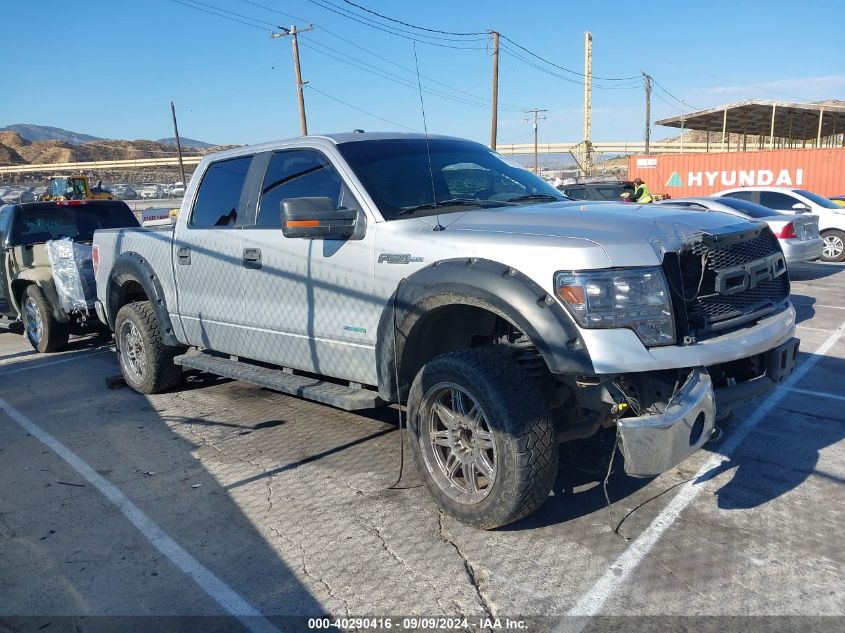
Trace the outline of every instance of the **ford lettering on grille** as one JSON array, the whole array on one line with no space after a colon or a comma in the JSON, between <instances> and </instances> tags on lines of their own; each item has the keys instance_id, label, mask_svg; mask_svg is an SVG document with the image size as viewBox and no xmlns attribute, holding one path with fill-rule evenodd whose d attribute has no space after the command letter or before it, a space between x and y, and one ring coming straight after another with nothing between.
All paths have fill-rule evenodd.
<instances>
[{"instance_id":1,"label":"ford lettering on grille","mask_svg":"<svg viewBox=\"0 0 845 633\"><path fill-rule=\"evenodd\" d=\"M759 284L766 281L773 280L785 273L787 269L784 257L781 253L776 253L768 257L751 263L722 270L717 273L715 280L715 291L722 295L730 295L753 289Z\"/></svg>"}]
</instances>

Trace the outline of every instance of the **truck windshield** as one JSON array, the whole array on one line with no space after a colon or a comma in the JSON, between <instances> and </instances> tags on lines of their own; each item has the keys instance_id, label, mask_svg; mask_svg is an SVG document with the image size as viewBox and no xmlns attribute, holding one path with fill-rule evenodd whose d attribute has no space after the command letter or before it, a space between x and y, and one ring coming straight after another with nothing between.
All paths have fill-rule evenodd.
<instances>
[{"instance_id":1,"label":"truck windshield","mask_svg":"<svg viewBox=\"0 0 845 633\"><path fill-rule=\"evenodd\" d=\"M467 141L444 139L429 139L428 146L424 138L355 141L339 144L338 149L355 172L386 220L502 206L568 200L559 191L539 177L519 166L509 162L483 145Z\"/></svg>"},{"instance_id":2,"label":"truck windshield","mask_svg":"<svg viewBox=\"0 0 845 633\"><path fill-rule=\"evenodd\" d=\"M26 246L67 237L79 242L89 242L93 240L94 231L100 229L131 227L140 226L132 211L122 203L117 204L99 205L60 206L46 204L19 210L16 216L10 236L10 246Z\"/></svg>"}]
</instances>

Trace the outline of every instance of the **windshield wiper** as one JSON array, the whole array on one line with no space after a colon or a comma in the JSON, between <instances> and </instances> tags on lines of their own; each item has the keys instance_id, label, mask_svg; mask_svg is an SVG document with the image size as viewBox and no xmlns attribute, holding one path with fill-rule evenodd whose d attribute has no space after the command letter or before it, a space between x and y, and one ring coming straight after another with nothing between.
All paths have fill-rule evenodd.
<instances>
[{"instance_id":1,"label":"windshield wiper","mask_svg":"<svg viewBox=\"0 0 845 633\"><path fill-rule=\"evenodd\" d=\"M565 198L556 196L551 194L538 193L514 197L509 199L508 202L514 202L525 201L538 200L561 201L565 200Z\"/></svg>"},{"instance_id":2,"label":"windshield wiper","mask_svg":"<svg viewBox=\"0 0 845 633\"><path fill-rule=\"evenodd\" d=\"M429 203L419 205L400 210L396 215L399 216L409 215L419 211L451 206L483 206L483 201L468 199L459 199L451 199Z\"/></svg>"}]
</instances>

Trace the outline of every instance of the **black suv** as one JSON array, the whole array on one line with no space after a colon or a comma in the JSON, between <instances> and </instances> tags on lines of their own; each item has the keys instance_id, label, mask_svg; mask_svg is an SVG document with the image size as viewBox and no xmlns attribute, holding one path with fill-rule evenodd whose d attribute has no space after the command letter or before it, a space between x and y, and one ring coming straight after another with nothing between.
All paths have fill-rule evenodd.
<instances>
[{"instance_id":1,"label":"black suv","mask_svg":"<svg viewBox=\"0 0 845 633\"><path fill-rule=\"evenodd\" d=\"M623 199L622 195L626 193L633 195L635 188L634 184L629 181L608 181L604 182L589 182L568 184L557 187L563 194L572 199L577 200L595 200L614 201L618 202Z\"/></svg>"}]
</instances>

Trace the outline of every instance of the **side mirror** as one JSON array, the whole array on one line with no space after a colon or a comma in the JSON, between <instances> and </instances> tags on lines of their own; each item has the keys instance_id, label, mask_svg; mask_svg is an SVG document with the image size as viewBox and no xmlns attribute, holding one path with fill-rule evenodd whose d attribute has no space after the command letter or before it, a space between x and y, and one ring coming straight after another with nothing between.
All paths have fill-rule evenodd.
<instances>
[{"instance_id":1,"label":"side mirror","mask_svg":"<svg viewBox=\"0 0 845 633\"><path fill-rule=\"evenodd\" d=\"M791 206L792 210L799 212L805 212L810 210L809 206L804 203L799 202Z\"/></svg>"},{"instance_id":2,"label":"side mirror","mask_svg":"<svg viewBox=\"0 0 845 633\"><path fill-rule=\"evenodd\" d=\"M294 238L315 239L320 238L336 240L348 239L355 233L359 215L358 210L340 209L336 208L334 203L329 197L303 197L282 200L280 207L283 234L287 237Z\"/></svg>"}]
</instances>

